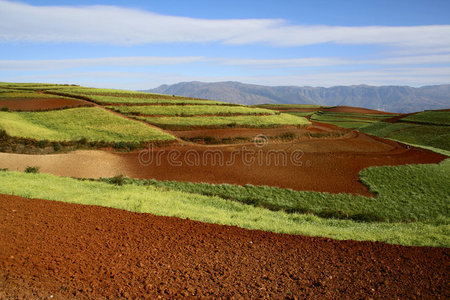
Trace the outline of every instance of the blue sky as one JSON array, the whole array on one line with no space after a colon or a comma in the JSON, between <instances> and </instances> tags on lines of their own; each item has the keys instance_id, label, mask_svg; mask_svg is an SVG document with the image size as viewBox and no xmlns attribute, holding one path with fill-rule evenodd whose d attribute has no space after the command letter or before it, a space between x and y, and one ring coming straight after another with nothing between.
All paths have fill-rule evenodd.
<instances>
[{"instance_id":1,"label":"blue sky","mask_svg":"<svg viewBox=\"0 0 450 300\"><path fill-rule=\"evenodd\" d=\"M292 0L226 1L178 1L172 0L132 1L63 1L0 1L0 81L70 83L99 87L134 89L143 89L184 81L233 81L269 85L326 86L364 84L379 85L404 85L417 86L450 83L450 1L406 1L400 0L392 1L311 1Z\"/></svg>"}]
</instances>

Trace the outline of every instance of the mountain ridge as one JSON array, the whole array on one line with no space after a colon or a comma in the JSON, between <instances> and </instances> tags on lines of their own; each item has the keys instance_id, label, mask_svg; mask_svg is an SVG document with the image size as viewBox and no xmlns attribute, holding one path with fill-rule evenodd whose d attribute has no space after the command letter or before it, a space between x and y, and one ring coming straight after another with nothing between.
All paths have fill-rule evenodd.
<instances>
[{"instance_id":1,"label":"mountain ridge","mask_svg":"<svg viewBox=\"0 0 450 300\"><path fill-rule=\"evenodd\" d=\"M450 108L450 84L424 86L420 87L400 86L382 86L360 85L324 87L300 86L268 86L252 84L247 84L235 81L229 81L208 83L197 81L183 82L170 85L165 84L153 89L143 90L145 92L157 93L208 99L250 105L270 103L277 104L315 104L327 106L336 106L341 105L362 107L392 112L405 113L427 110L442 109Z\"/></svg>"}]
</instances>

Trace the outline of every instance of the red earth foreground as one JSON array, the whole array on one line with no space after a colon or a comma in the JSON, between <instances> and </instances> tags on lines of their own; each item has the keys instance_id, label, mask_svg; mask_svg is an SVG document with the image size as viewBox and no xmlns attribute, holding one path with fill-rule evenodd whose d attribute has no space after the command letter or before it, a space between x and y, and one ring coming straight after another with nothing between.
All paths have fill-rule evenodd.
<instances>
[{"instance_id":1,"label":"red earth foreground","mask_svg":"<svg viewBox=\"0 0 450 300\"><path fill-rule=\"evenodd\" d=\"M445 248L408 247L369 242L341 241L241 229L236 227L210 224L175 218L133 213L114 209L0 195L0 299L7 299L76 299L139 298L203 297L286 298L403 298L449 299L450 250Z\"/></svg>"}]
</instances>

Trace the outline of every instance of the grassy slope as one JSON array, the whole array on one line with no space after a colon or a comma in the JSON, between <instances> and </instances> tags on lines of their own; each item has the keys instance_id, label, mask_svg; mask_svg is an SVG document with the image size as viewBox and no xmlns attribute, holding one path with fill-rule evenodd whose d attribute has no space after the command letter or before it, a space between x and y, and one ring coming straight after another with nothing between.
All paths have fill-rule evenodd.
<instances>
[{"instance_id":1,"label":"grassy slope","mask_svg":"<svg viewBox=\"0 0 450 300\"><path fill-rule=\"evenodd\" d=\"M134 113L138 113L148 115L159 115L178 116L182 115L187 116L209 114L275 114L276 112L272 110L263 109L257 108L252 108L244 106L229 106L195 105L189 105L179 106L168 105L164 106L112 106L107 108L117 110L126 114Z\"/></svg>"},{"instance_id":2,"label":"grassy slope","mask_svg":"<svg viewBox=\"0 0 450 300\"><path fill-rule=\"evenodd\" d=\"M378 122L370 125L359 128L360 131L380 137L389 138L408 143L420 145L429 146L446 150L450 150L450 131L448 126L439 126L415 124L395 123Z\"/></svg>"},{"instance_id":3,"label":"grassy slope","mask_svg":"<svg viewBox=\"0 0 450 300\"><path fill-rule=\"evenodd\" d=\"M425 111L420 113L419 113L408 116L404 118L400 119L400 121L412 122L425 124L444 125L450 126L450 111Z\"/></svg>"},{"instance_id":4,"label":"grassy slope","mask_svg":"<svg viewBox=\"0 0 450 300\"><path fill-rule=\"evenodd\" d=\"M138 119L144 120L152 124L163 127L180 126L178 127L203 126L231 126L254 127L269 127L287 125L306 125L310 122L304 118L285 114L279 114L281 115L257 116L236 116L222 117L218 116L206 117L138 117Z\"/></svg>"},{"instance_id":5,"label":"grassy slope","mask_svg":"<svg viewBox=\"0 0 450 300\"><path fill-rule=\"evenodd\" d=\"M408 216L416 216L424 221L409 223L399 222L395 223L357 222L350 220L342 220L321 218L310 214L288 213L281 211L274 211L223 199L218 196L207 196L197 193L178 191L168 187L157 187L150 185L127 184L122 186L117 186L101 182L83 181L43 174L29 174L14 172L0 172L0 193L13 194L30 198L39 198L85 204L107 206L139 212L146 212L160 215L182 217L200 221L240 226L245 228L287 233L329 237L339 239L372 240L407 245L450 246L449 206L450 192L447 186L437 183L431 186L428 184L449 173L450 162L446 161L438 165L432 165L371 168L362 172L361 177L372 189L380 193L380 197L369 201L380 202L379 207L387 203L385 209L389 210L392 203L397 202L395 206L398 213ZM309 193L313 202L316 193ZM419 202L423 202L420 208L415 207ZM448 180L448 175L441 180ZM424 177L427 181L423 182Z\"/></svg>"},{"instance_id":6,"label":"grassy slope","mask_svg":"<svg viewBox=\"0 0 450 300\"><path fill-rule=\"evenodd\" d=\"M156 140L170 140L175 138L170 135L141 123L123 118L101 109L95 108L76 108L56 111L40 112L0 112L0 129L5 130L11 136L30 138L40 140L62 141L77 140L85 138L89 141L124 142L138 142Z\"/></svg>"}]
</instances>

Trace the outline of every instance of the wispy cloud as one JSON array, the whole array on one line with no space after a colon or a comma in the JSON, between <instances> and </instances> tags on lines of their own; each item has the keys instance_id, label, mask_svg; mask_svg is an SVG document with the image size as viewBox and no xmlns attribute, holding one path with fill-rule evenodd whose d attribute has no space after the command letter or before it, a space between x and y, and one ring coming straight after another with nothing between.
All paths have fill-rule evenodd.
<instances>
[{"instance_id":1,"label":"wispy cloud","mask_svg":"<svg viewBox=\"0 0 450 300\"><path fill-rule=\"evenodd\" d=\"M320 57L277 59L226 58L211 58L200 56L167 57L159 56L114 57L96 58L56 59L52 60L0 60L0 71L15 70L38 70L42 71L47 70L59 70L75 68L96 67L133 67L181 65L185 64L204 63L213 66L237 66L263 69L279 68L277 69L292 68L313 67L350 66L379 65L412 65L435 64L450 64L450 54L443 54L441 55L396 56L373 59L365 59L355 60L336 57Z\"/></svg>"},{"instance_id":2,"label":"wispy cloud","mask_svg":"<svg viewBox=\"0 0 450 300\"><path fill-rule=\"evenodd\" d=\"M22 3L0 0L0 41L57 42L102 43L120 45L132 45L154 43L216 43L236 45L259 43L280 46L300 46L327 43L348 44L384 44L400 47L439 48L450 48L450 25L420 26L405 26L401 27L381 26L348 27L344 26L304 26L294 25L282 19L236 19L216 20L168 16L141 10L110 6L34 6Z\"/></svg>"},{"instance_id":3,"label":"wispy cloud","mask_svg":"<svg viewBox=\"0 0 450 300\"><path fill-rule=\"evenodd\" d=\"M90 67L112 67L123 66L127 67L142 66L174 65L184 64L196 62L204 60L204 58L195 56L177 57L164 57L143 56L139 57L117 57L95 58L69 59L41 60L0 60L0 70L54 70L71 68Z\"/></svg>"},{"instance_id":4,"label":"wispy cloud","mask_svg":"<svg viewBox=\"0 0 450 300\"><path fill-rule=\"evenodd\" d=\"M217 59L215 60L221 64L262 68L286 68L309 67L314 67L346 65L409 65L432 64L450 64L450 54L444 54L440 55L427 55L405 56L401 56L383 57L375 59L349 59L334 57L319 57L301 58L279 59L257 59L235 58L225 58Z\"/></svg>"}]
</instances>

